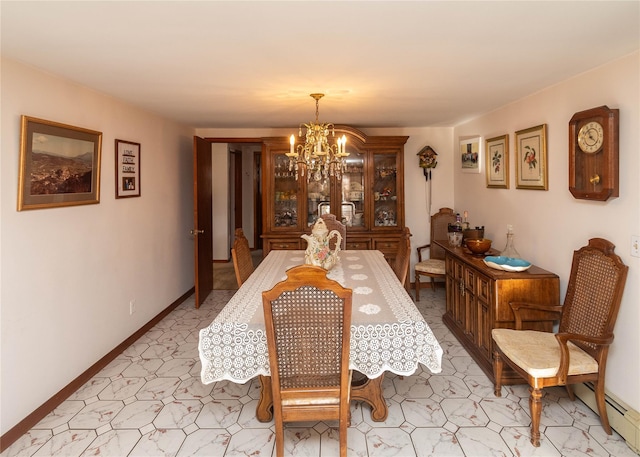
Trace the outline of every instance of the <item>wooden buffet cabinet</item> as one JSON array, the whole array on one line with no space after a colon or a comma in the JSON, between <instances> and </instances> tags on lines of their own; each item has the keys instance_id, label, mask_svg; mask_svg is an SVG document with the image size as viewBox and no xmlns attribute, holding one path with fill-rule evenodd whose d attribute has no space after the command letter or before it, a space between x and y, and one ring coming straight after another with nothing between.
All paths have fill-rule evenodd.
<instances>
[{"instance_id":1,"label":"wooden buffet cabinet","mask_svg":"<svg viewBox=\"0 0 640 457\"><path fill-rule=\"evenodd\" d=\"M494 381L492 362L493 342L490 331L494 328L515 328L515 319L509 303L519 301L539 304L560 305L559 277L555 274L533 265L527 271L514 273L493 269L482 262L484 256L478 257L473 255L465 248L453 248L445 241L433 241L445 250L446 286L446 311L443 317L443 321L490 379ZM505 365L503 384L519 384L525 381ZM547 331L552 331L550 323L532 320L523 323L523 328Z\"/></svg>"},{"instance_id":2,"label":"wooden buffet cabinet","mask_svg":"<svg viewBox=\"0 0 640 457\"><path fill-rule=\"evenodd\" d=\"M263 138L262 161L263 252L265 256L273 249L305 249L307 244L300 236L310 231L318 216L325 213L332 213L347 226L346 249L377 249L383 252L388 261L392 261L395 257L405 223L404 210L404 146L408 136L368 136L353 128L344 126L335 126L335 139L344 134L347 138L346 149L350 154L347 160L347 169L340 180L330 176L325 182L306 179L306 175L296 180L295 171L289 170L289 160L285 155L290 147L288 137Z\"/></svg>"}]
</instances>

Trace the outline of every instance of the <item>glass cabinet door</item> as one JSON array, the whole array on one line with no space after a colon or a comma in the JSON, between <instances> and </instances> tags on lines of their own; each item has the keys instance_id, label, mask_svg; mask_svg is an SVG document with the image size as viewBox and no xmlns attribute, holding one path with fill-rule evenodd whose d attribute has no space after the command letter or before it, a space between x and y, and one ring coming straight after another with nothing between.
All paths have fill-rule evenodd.
<instances>
[{"instance_id":1,"label":"glass cabinet door","mask_svg":"<svg viewBox=\"0 0 640 457\"><path fill-rule=\"evenodd\" d=\"M374 183L373 187L374 209L374 227L380 227L388 226L393 227L398 226L397 185L397 159L395 154L374 154L374 175L373 179Z\"/></svg>"},{"instance_id":2,"label":"glass cabinet door","mask_svg":"<svg viewBox=\"0 0 640 457\"><path fill-rule=\"evenodd\" d=\"M365 165L364 154L352 149L347 159L347 163L346 170L342 177L342 186L341 193L342 197L341 214L343 222L349 227L365 227L365 216L364 218L366 193L365 190Z\"/></svg>"},{"instance_id":3,"label":"glass cabinet door","mask_svg":"<svg viewBox=\"0 0 640 457\"><path fill-rule=\"evenodd\" d=\"M332 213L330 205L330 180L318 181L311 179L307 185L307 225L312 226L320 215L325 214Z\"/></svg>"},{"instance_id":4,"label":"glass cabinet door","mask_svg":"<svg viewBox=\"0 0 640 457\"><path fill-rule=\"evenodd\" d=\"M274 198L274 215L273 226L276 228L296 227L298 223L298 182L294 171L289 171L289 159L283 154L274 154L274 160L275 164L274 169L274 193L272 198Z\"/></svg>"}]
</instances>

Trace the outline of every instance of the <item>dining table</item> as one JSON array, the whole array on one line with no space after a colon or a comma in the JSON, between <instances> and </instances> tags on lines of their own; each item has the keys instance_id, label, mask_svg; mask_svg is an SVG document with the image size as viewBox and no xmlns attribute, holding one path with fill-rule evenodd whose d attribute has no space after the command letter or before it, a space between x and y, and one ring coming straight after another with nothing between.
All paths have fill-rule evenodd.
<instances>
[{"instance_id":1,"label":"dining table","mask_svg":"<svg viewBox=\"0 0 640 457\"><path fill-rule=\"evenodd\" d=\"M426 321L380 251L376 250L345 250L339 252L339 262L327 272L327 276L353 291L349 366L354 372L350 399L370 404L373 421L384 421L389 413L382 392L382 382L385 371L404 376L414 374L421 363L433 373L440 373L443 351ZM270 289L285 278L288 269L305 263L304 250L271 250L251 275L241 286L209 326L200 330L198 347L201 364L201 381L205 384L226 380L242 384L256 377L260 380L261 392L256 411L257 420L265 422L272 420L272 405L270 369L263 311L262 292Z\"/></svg>"}]
</instances>

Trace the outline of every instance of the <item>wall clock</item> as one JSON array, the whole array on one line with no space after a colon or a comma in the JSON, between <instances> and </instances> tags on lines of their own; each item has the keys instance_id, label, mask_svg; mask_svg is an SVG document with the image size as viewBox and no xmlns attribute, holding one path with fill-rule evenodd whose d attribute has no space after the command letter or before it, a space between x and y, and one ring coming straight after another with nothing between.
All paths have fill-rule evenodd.
<instances>
[{"instance_id":1,"label":"wall clock","mask_svg":"<svg viewBox=\"0 0 640 457\"><path fill-rule=\"evenodd\" d=\"M602 201L619 196L619 110L603 106L575 113L569 123L569 189L574 198L579 199Z\"/></svg>"}]
</instances>

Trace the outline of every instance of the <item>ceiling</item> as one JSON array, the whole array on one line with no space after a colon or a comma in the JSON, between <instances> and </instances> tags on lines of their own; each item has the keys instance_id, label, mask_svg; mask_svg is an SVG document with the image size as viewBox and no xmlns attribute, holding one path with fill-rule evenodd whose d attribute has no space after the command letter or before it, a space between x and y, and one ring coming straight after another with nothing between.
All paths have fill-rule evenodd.
<instances>
[{"instance_id":1,"label":"ceiling","mask_svg":"<svg viewBox=\"0 0 640 457\"><path fill-rule=\"evenodd\" d=\"M467 1L363 1L341 2L315 1L258 2L186 1L1 1L1 55L69 79L191 127L201 128L268 127L291 127L315 119L315 101L308 96L314 91L327 94L320 102L320 121L351 125L358 128L452 126L640 49L640 1Z\"/></svg>"}]
</instances>

